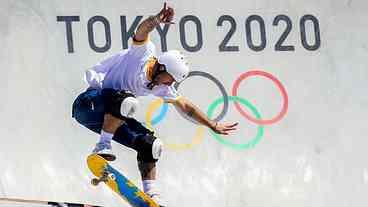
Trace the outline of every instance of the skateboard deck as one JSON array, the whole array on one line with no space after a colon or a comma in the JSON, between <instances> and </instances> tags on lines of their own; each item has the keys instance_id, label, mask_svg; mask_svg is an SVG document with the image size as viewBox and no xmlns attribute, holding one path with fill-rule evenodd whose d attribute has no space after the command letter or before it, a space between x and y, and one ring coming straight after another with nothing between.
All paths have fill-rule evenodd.
<instances>
[{"instance_id":1,"label":"skateboard deck","mask_svg":"<svg viewBox=\"0 0 368 207\"><path fill-rule=\"evenodd\" d=\"M100 156L96 154L92 154L87 157L87 161L88 167L93 174L93 175L97 177L91 180L92 185L97 185L101 182L103 182L111 189L130 204L133 207L158 207L160 206L154 202L150 197L143 192L121 173L112 167L105 159Z\"/></svg>"}]
</instances>

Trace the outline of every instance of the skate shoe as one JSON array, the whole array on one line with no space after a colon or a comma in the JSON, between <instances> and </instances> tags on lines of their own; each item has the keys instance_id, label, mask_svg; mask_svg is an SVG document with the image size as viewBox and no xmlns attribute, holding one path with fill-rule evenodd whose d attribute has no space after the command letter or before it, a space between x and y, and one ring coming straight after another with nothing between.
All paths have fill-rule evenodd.
<instances>
[{"instance_id":1,"label":"skate shoe","mask_svg":"<svg viewBox=\"0 0 368 207\"><path fill-rule=\"evenodd\" d=\"M111 143L99 142L98 142L92 152L92 153L97 154L102 157L108 161L114 161L116 158L112 151Z\"/></svg>"},{"instance_id":2,"label":"skate shoe","mask_svg":"<svg viewBox=\"0 0 368 207\"><path fill-rule=\"evenodd\" d=\"M159 193L155 192L146 192L147 195L153 200L161 207L167 207L166 202L164 202L164 201L161 197Z\"/></svg>"}]
</instances>

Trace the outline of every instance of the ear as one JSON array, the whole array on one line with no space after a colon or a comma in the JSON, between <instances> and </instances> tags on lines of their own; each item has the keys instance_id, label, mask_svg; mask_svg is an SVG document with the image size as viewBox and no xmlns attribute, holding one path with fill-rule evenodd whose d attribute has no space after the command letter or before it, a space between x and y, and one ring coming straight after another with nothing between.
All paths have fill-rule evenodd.
<instances>
[{"instance_id":1,"label":"ear","mask_svg":"<svg viewBox=\"0 0 368 207\"><path fill-rule=\"evenodd\" d=\"M162 72L166 72L166 70L165 65L159 64L158 62L159 66L159 71Z\"/></svg>"}]
</instances>

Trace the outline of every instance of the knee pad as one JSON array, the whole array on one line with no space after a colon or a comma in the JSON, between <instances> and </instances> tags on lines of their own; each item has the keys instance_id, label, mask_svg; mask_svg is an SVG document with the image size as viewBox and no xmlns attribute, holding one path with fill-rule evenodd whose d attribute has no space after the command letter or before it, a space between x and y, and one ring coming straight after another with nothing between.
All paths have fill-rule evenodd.
<instances>
[{"instance_id":1,"label":"knee pad","mask_svg":"<svg viewBox=\"0 0 368 207\"><path fill-rule=\"evenodd\" d=\"M153 158L158 160L161 156L163 149L163 145L162 141L158 138L156 138L153 143L152 146L152 154Z\"/></svg>"},{"instance_id":2,"label":"knee pad","mask_svg":"<svg viewBox=\"0 0 368 207\"><path fill-rule=\"evenodd\" d=\"M119 91L112 89L103 89L102 92L101 91L104 100L105 108L106 113L109 113L118 118L123 119L127 117L132 117L135 112L137 109L138 105L138 101L133 94L129 93L125 91Z\"/></svg>"},{"instance_id":3,"label":"knee pad","mask_svg":"<svg viewBox=\"0 0 368 207\"><path fill-rule=\"evenodd\" d=\"M161 155L163 150L163 145L162 141L154 136L152 132L145 128L138 122L133 119L128 118L126 122L119 127L114 134L112 139L117 142L138 152L136 160L144 162L157 162Z\"/></svg>"},{"instance_id":4,"label":"knee pad","mask_svg":"<svg viewBox=\"0 0 368 207\"><path fill-rule=\"evenodd\" d=\"M120 108L120 114L124 117L132 118L135 113L138 107L138 100L133 96L134 97L131 96L127 97L122 101Z\"/></svg>"},{"instance_id":5,"label":"knee pad","mask_svg":"<svg viewBox=\"0 0 368 207\"><path fill-rule=\"evenodd\" d=\"M136 142L135 143L135 147L138 153L137 158L138 161L149 162L157 162L158 160L161 156L163 149L163 144L161 140L151 135L147 135L142 137L137 138Z\"/></svg>"}]
</instances>

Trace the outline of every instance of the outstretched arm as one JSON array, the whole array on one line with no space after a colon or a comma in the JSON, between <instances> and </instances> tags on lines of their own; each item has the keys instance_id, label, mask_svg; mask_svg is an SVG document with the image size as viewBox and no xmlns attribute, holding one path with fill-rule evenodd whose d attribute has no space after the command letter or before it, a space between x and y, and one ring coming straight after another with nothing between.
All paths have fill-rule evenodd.
<instances>
[{"instance_id":1,"label":"outstretched arm","mask_svg":"<svg viewBox=\"0 0 368 207\"><path fill-rule=\"evenodd\" d=\"M135 41L143 41L147 39L148 38L148 34L157 26L161 23L169 24L173 24L172 20L174 15L174 11L172 7L167 7L166 3L165 1L163 9L156 15L152 16L151 16L146 19L139 25L134 37Z\"/></svg>"},{"instance_id":2,"label":"outstretched arm","mask_svg":"<svg viewBox=\"0 0 368 207\"><path fill-rule=\"evenodd\" d=\"M236 130L236 125L237 127L238 123L228 124L222 124L212 120L208 119L208 118L201 110L188 100L182 97L176 100L168 101L168 103L171 103L178 107L180 110L190 117L194 119L198 122L210 128L215 132L219 134L228 135L230 131Z\"/></svg>"}]
</instances>

